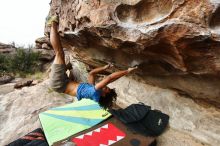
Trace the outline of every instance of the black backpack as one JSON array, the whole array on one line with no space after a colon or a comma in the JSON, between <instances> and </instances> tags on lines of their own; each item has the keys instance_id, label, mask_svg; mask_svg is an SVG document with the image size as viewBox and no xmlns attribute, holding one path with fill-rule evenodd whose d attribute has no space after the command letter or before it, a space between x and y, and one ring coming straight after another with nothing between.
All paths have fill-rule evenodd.
<instances>
[{"instance_id":1,"label":"black backpack","mask_svg":"<svg viewBox=\"0 0 220 146\"><path fill-rule=\"evenodd\" d=\"M137 104L133 104L124 109L122 109L116 110L112 109L109 111L121 121L133 130L139 133L143 134L147 136L159 136L164 131L167 126L169 121L169 117L168 115L161 112L162 111L155 110L151 110L151 107L143 104L144 103L141 103Z\"/></svg>"}]
</instances>

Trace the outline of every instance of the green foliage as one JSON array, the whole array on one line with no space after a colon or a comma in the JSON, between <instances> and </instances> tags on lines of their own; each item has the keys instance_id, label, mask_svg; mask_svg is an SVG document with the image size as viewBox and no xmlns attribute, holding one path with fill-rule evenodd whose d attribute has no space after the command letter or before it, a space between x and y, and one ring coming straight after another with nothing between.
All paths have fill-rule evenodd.
<instances>
[{"instance_id":1,"label":"green foliage","mask_svg":"<svg viewBox=\"0 0 220 146\"><path fill-rule=\"evenodd\" d=\"M40 53L36 53L31 50L30 48L26 49L24 49L20 47L21 48L17 48L15 53L11 54L0 54L0 72L1 74L5 72L6 73L23 74L34 73L34 72L39 70L40 69L39 65L39 61Z\"/></svg>"}]
</instances>

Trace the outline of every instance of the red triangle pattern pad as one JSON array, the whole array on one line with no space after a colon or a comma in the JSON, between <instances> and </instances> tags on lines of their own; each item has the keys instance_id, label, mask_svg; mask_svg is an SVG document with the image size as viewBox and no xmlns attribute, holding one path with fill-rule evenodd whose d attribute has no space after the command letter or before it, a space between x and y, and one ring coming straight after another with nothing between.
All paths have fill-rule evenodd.
<instances>
[{"instance_id":1,"label":"red triangle pattern pad","mask_svg":"<svg viewBox=\"0 0 220 146\"><path fill-rule=\"evenodd\" d=\"M125 133L120 130L112 124L110 123L107 124L99 128L87 133L74 138L73 137L71 141L73 142L78 146L108 146L113 144L122 139L126 136Z\"/></svg>"}]
</instances>

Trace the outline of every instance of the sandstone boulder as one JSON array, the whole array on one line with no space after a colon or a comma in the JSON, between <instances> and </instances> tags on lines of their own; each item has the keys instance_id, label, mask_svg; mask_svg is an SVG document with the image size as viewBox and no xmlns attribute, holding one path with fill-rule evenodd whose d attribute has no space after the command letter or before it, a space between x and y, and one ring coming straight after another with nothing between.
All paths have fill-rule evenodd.
<instances>
[{"instance_id":1,"label":"sandstone boulder","mask_svg":"<svg viewBox=\"0 0 220 146\"><path fill-rule=\"evenodd\" d=\"M44 48L40 49L39 48L37 49L33 49L33 52L37 52L41 54L40 55L39 60L42 61L47 62L51 62L54 58L55 54L53 50L42 49Z\"/></svg>"},{"instance_id":2,"label":"sandstone boulder","mask_svg":"<svg viewBox=\"0 0 220 146\"><path fill-rule=\"evenodd\" d=\"M7 53L11 53L15 52L15 46L14 45L4 44L5 43L0 43L0 53L6 54Z\"/></svg>"},{"instance_id":3,"label":"sandstone boulder","mask_svg":"<svg viewBox=\"0 0 220 146\"><path fill-rule=\"evenodd\" d=\"M52 90L48 88L48 80L31 87L25 87L20 90L16 90L12 92L5 94L0 94L0 129L1 127L0 134L0 145L6 145L11 142L41 126L41 125L39 121L38 114L48 109L49 108L60 106L69 103L73 102L74 98L66 95L57 93Z\"/></svg>"},{"instance_id":4,"label":"sandstone boulder","mask_svg":"<svg viewBox=\"0 0 220 146\"><path fill-rule=\"evenodd\" d=\"M150 106L154 109L158 109L170 115L170 125L166 132L158 138L158 146L171 146L175 145L188 146L218 146L220 137L219 129L220 111L212 107L206 107L197 104L192 100L179 95L175 92L167 89L163 89L153 86L145 84L130 78L124 77L110 85L110 87L115 87L118 94L117 104L125 108L127 105L141 101ZM5 145L18 138L41 126L39 121L38 114L49 109L49 108L63 105L75 101L76 98L55 92L49 88L48 89L49 83L47 79L45 81L34 86L29 87L25 87L20 90L15 89L12 93L0 94L0 129L1 127L0 136L0 145ZM2 87L8 85L6 84L0 86L1 93L3 88ZM7 88L14 85L9 84Z\"/></svg>"},{"instance_id":5,"label":"sandstone boulder","mask_svg":"<svg viewBox=\"0 0 220 146\"><path fill-rule=\"evenodd\" d=\"M14 77L10 75L6 75L8 74L0 76L0 85L7 83L8 83L14 79Z\"/></svg>"},{"instance_id":6,"label":"sandstone boulder","mask_svg":"<svg viewBox=\"0 0 220 146\"><path fill-rule=\"evenodd\" d=\"M37 49L44 49L51 50L52 49L51 45L49 41L49 38L47 37L40 37L42 38L38 38L35 40L36 48Z\"/></svg>"},{"instance_id":7,"label":"sandstone boulder","mask_svg":"<svg viewBox=\"0 0 220 146\"><path fill-rule=\"evenodd\" d=\"M60 0L51 0L50 16L58 12L60 24L58 29L63 32L62 42L64 47L75 52L80 60L93 66L98 66L106 64L108 62L113 62L117 69L124 69L133 65L139 65L139 70L136 74L137 78L148 84L175 90L182 94L188 95L191 98L202 101L208 102L218 107L220 103L220 88L219 90L220 82L220 50L220 22L219 17L220 1L214 0L133 0L88 0L84 1L80 0L70 0L66 1ZM49 34L48 27L44 31Z\"/></svg>"},{"instance_id":8,"label":"sandstone boulder","mask_svg":"<svg viewBox=\"0 0 220 146\"><path fill-rule=\"evenodd\" d=\"M22 88L26 86L31 86L31 85L33 81L32 79L24 79L24 80L17 82L14 86L14 88L18 89Z\"/></svg>"}]
</instances>

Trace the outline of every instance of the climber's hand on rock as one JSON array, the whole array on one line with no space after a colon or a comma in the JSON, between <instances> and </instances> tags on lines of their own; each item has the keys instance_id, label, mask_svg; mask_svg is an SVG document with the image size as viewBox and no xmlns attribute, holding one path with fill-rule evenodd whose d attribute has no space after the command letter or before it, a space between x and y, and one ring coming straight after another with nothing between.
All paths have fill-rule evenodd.
<instances>
[{"instance_id":1,"label":"climber's hand on rock","mask_svg":"<svg viewBox=\"0 0 220 146\"><path fill-rule=\"evenodd\" d=\"M128 71L129 73L133 71L138 69L138 66L134 66L136 67L132 67L128 68Z\"/></svg>"},{"instance_id":2,"label":"climber's hand on rock","mask_svg":"<svg viewBox=\"0 0 220 146\"><path fill-rule=\"evenodd\" d=\"M108 69L114 67L114 64L113 63L109 63L109 64L104 66L104 69Z\"/></svg>"}]
</instances>

